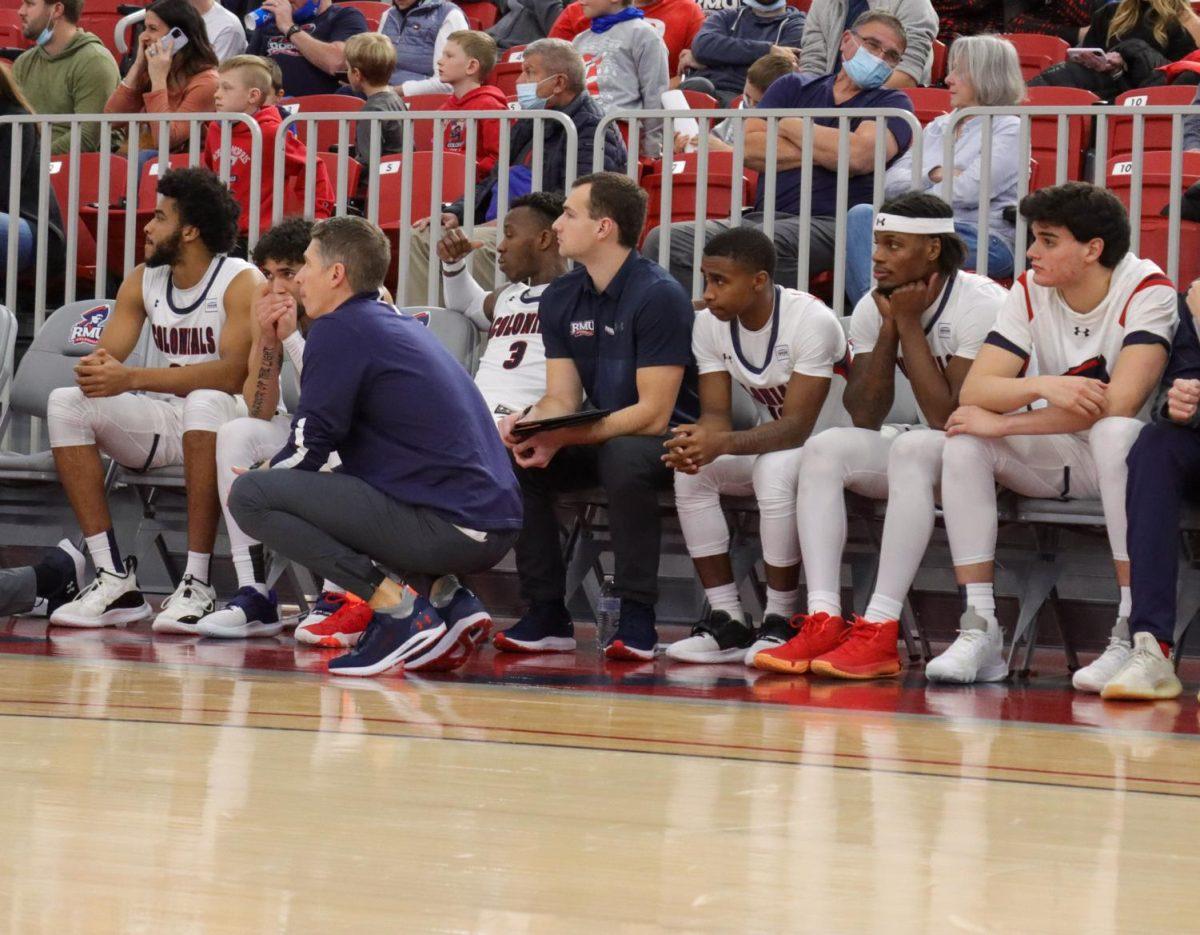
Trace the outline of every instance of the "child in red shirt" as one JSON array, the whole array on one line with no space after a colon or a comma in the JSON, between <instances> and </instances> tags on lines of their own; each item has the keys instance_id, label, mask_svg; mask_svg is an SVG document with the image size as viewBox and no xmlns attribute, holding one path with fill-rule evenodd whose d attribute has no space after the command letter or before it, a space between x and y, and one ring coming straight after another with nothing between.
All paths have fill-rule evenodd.
<instances>
[{"instance_id":1,"label":"child in red shirt","mask_svg":"<svg viewBox=\"0 0 1200 935\"><path fill-rule=\"evenodd\" d=\"M259 126L262 140L260 230L265 230L273 224L275 147L282 117L277 107L269 103L273 98L273 74L266 61L258 56L240 55L226 60L219 68L219 82L215 98L216 111L220 113L243 113L252 116ZM247 232L249 223L251 161L253 149L251 128L240 122L231 126L229 143L230 189L241 207L239 225L242 232ZM307 171L307 150L296 134L287 133L284 149L285 170L284 179L285 216L303 213L305 180ZM317 160L315 175L315 219L330 217L334 206L334 196L324 162ZM214 172L220 172L222 127L214 121L209 128L204 145L203 164Z\"/></svg>"},{"instance_id":2,"label":"child in red shirt","mask_svg":"<svg viewBox=\"0 0 1200 935\"><path fill-rule=\"evenodd\" d=\"M440 110L459 111L508 110L508 100L498 87L483 84L495 65L497 56L495 39L483 32L463 30L450 33L436 67L439 79L451 87L453 93ZM476 136L477 180L483 180L490 172L498 158L500 125L498 120L478 121ZM446 151L466 154L467 120L447 121L444 146Z\"/></svg>"}]
</instances>

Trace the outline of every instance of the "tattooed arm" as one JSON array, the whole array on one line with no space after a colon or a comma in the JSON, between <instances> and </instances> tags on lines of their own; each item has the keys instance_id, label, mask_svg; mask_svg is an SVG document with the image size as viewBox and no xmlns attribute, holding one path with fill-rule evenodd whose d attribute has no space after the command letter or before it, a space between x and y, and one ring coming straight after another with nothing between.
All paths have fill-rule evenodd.
<instances>
[{"instance_id":1,"label":"tattooed arm","mask_svg":"<svg viewBox=\"0 0 1200 935\"><path fill-rule=\"evenodd\" d=\"M277 324L280 318L287 313L290 299L268 291L265 282L260 290L254 306L255 331L248 361L248 373L243 389L243 395L250 417L269 420L277 413L280 397L279 379L284 349L277 333Z\"/></svg>"}]
</instances>

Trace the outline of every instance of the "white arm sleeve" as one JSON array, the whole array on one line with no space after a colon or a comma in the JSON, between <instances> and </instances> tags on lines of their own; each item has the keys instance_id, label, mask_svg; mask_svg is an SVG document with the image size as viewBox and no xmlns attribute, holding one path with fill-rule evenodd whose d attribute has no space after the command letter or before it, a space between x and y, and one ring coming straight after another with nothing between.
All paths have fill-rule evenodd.
<instances>
[{"instance_id":1,"label":"white arm sleeve","mask_svg":"<svg viewBox=\"0 0 1200 935\"><path fill-rule=\"evenodd\" d=\"M491 322L483 311L484 301L488 294L473 278L468 270L464 269L455 276L447 276L443 270L443 288L447 308L462 312L479 330L486 331L490 329Z\"/></svg>"}]
</instances>

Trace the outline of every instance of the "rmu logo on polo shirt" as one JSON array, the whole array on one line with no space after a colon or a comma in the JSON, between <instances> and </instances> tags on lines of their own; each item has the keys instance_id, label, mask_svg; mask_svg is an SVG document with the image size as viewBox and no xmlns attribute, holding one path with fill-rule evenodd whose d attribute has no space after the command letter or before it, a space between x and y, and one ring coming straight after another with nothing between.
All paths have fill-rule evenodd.
<instances>
[{"instance_id":1,"label":"rmu logo on polo shirt","mask_svg":"<svg viewBox=\"0 0 1200 935\"><path fill-rule=\"evenodd\" d=\"M595 336L595 331L594 320L588 320L586 321L571 321L570 334L571 338L590 338Z\"/></svg>"}]
</instances>

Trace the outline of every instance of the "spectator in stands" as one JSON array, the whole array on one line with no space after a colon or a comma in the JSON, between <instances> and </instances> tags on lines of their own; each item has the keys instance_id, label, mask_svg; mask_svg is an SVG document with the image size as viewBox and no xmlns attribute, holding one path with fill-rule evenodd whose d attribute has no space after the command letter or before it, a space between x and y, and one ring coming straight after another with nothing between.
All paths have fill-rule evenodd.
<instances>
[{"instance_id":1,"label":"spectator in stands","mask_svg":"<svg viewBox=\"0 0 1200 935\"><path fill-rule=\"evenodd\" d=\"M371 676L404 661L406 669L450 668L467 661L458 644L486 634L491 619L477 599L453 576L490 569L515 543L521 523L520 492L487 407L463 367L422 323L401 315L376 297L391 260L387 236L364 219L346 216L317 223L297 279L307 315L314 320L306 341L300 398L287 444L260 470L251 470L234 481L228 504L238 525L258 542L366 599L375 613L353 652L329 662L331 673ZM335 450L342 460L338 472L321 471Z\"/></svg>"},{"instance_id":2,"label":"spectator in stands","mask_svg":"<svg viewBox=\"0 0 1200 935\"><path fill-rule=\"evenodd\" d=\"M777 79L794 72L795 59L790 55L776 52L771 52L754 62L747 71L739 108L748 110L756 108L768 89ZM744 122L732 118L723 121L712 127L708 144L713 151L731 151L733 147L733 138ZM675 152L695 151L699 138L684 133L675 133Z\"/></svg>"},{"instance_id":3,"label":"spectator in stands","mask_svg":"<svg viewBox=\"0 0 1200 935\"><path fill-rule=\"evenodd\" d=\"M135 61L104 106L104 113L180 113L213 111L218 78L216 69L217 57L208 41L203 20L187 0L158 0L147 8L143 32L139 38ZM170 126L170 146L173 152L187 147L191 129L188 121L173 121ZM142 130L142 150L156 149L158 139L157 126L145 126ZM188 41L179 49L174 49L174 40L168 35L173 28L180 29Z\"/></svg>"},{"instance_id":4,"label":"spectator in stands","mask_svg":"<svg viewBox=\"0 0 1200 935\"><path fill-rule=\"evenodd\" d=\"M286 95L299 96L326 93L336 93L341 85L338 75L345 70L344 43L350 36L368 31L366 21L361 12L353 8L327 0L265 0L261 8L271 17L256 27L250 38L247 53L268 57L278 65L283 73L283 83Z\"/></svg>"},{"instance_id":5,"label":"spectator in stands","mask_svg":"<svg viewBox=\"0 0 1200 935\"><path fill-rule=\"evenodd\" d=\"M100 113L121 78L117 65L99 37L78 27L84 0L23 0L18 11L24 37L37 45L21 53L12 66L13 77L34 112L60 115ZM71 125L59 124L52 128L52 153L67 153L70 149ZM99 124L83 124L80 130L80 151L95 152L99 146Z\"/></svg>"},{"instance_id":6,"label":"spectator in stands","mask_svg":"<svg viewBox=\"0 0 1200 935\"><path fill-rule=\"evenodd\" d=\"M907 41L903 57L899 62L890 63L892 70L884 86L890 88L914 87L929 84L932 66L932 42L938 30L938 18L929 0L814 0L806 20L799 62L799 70L806 75L821 76L837 71L842 62L843 51L841 38L865 12L881 12L893 15L902 25ZM867 52L876 56L880 55L879 49L871 48Z\"/></svg>"},{"instance_id":7,"label":"spectator in stands","mask_svg":"<svg viewBox=\"0 0 1200 935\"><path fill-rule=\"evenodd\" d=\"M876 121L862 118L849 118L849 166L840 166L838 152L839 125L836 118L813 118L811 144L813 156L810 218L799 218L803 131L801 117L787 117L777 122L776 161L777 166L774 237L777 254L776 282L789 287L797 283L797 253L803 244L808 250L810 276L832 268L834 261L836 190L839 170L848 172L848 206L871 201L875 166ZM761 108L892 108L912 111L908 95L881 87L904 56L905 36L903 27L893 15L869 10L843 36L841 44L842 69L815 81L800 75L786 75L775 81L761 100ZM673 275L690 291L695 225L689 221L670 225L670 268ZM767 121L747 117L745 131L745 165L761 173L765 171L768 142ZM886 120L885 156L888 166L909 148L912 136L908 122L896 117ZM753 211L743 216L743 223L763 225L765 180L760 177ZM662 228L653 230L644 244L645 255L656 256ZM707 220L705 227L705 240L729 226L727 221Z\"/></svg>"},{"instance_id":8,"label":"spectator in stands","mask_svg":"<svg viewBox=\"0 0 1200 935\"><path fill-rule=\"evenodd\" d=\"M1005 22L1004 30L1010 33L1032 33L1058 36L1073 47L1079 45L1079 40L1089 24L1094 10L1099 4L1099 0L1022 0L1014 5L1021 8ZM1006 0L1005 9L1010 5Z\"/></svg>"},{"instance_id":9,"label":"spectator in stands","mask_svg":"<svg viewBox=\"0 0 1200 935\"><path fill-rule=\"evenodd\" d=\"M938 39L948 45L961 36L974 36L1004 31L1004 4L999 4L992 0L932 0L934 9L939 21Z\"/></svg>"},{"instance_id":10,"label":"spectator in stands","mask_svg":"<svg viewBox=\"0 0 1200 935\"><path fill-rule=\"evenodd\" d=\"M959 408L947 419L941 485L944 519L958 582L967 595L956 641L925 668L929 680L962 683L1002 680L1007 673L993 587L997 522L997 484L1027 498L1101 499L1120 596L1116 621L1105 654L1072 675L1075 689L1099 693L1131 654L1128 620L1131 612L1129 557L1126 547L1126 458L1143 425L1136 419L1163 374L1178 319L1176 288L1154 263L1131 254L1129 217L1116 195L1082 182L1041 189L1022 200L1020 210L1031 226L1030 266L997 314L996 322L959 392ZM1036 361L1036 375L1026 369Z\"/></svg>"},{"instance_id":11,"label":"spectator in stands","mask_svg":"<svg viewBox=\"0 0 1200 935\"><path fill-rule=\"evenodd\" d=\"M101 451L126 468L141 471L172 465L185 468L188 521L188 559L184 578L153 621L156 632L194 632L199 618L213 609L216 593L209 583L211 555L220 516L215 471L216 429L237 415L237 394L245 381L253 297L262 276L247 263L227 255L236 240L238 207L222 180L204 168L170 169L159 178L156 211L145 228L147 260L122 280L112 312L99 319L104 326L97 347L76 365L76 386L56 388L48 398L47 424L56 466L98 572L94 583L52 615L51 624L89 628L122 625L152 614L137 584L134 563L122 559L106 498ZM146 327L154 338L153 366L132 367L125 364Z\"/></svg>"},{"instance_id":12,"label":"spectator in stands","mask_svg":"<svg viewBox=\"0 0 1200 935\"><path fill-rule=\"evenodd\" d=\"M1090 28L1081 41L1081 47L1105 49L1105 54L1092 53L1052 66L1030 80L1030 86L1065 86L1085 89L1108 101L1131 89L1165 83L1165 78L1158 68L1196 51L1200 36L1200 19L1193 10L1189 0L1121 0L1101 7L1093 14Z\"/></svg>"},{"instance_id":13,"label":"spectator in stands","mask_svg":"<svg viewBox=\"0 0 1200 935\"><path fill-rule=\"evenodd\" d=\"M1171 661L1175 640L1180 529L1184 505L1197 503L1197 480L1200 476L1200 415L1200 339L1196 336L1200 313L1200 280L1193 282L1185 299L1181 296L1179 321L1164 377L1151 409L1152 423L1142 430L1128 456L1127 514L1132 610L1128 623L1133 650L1123 667L1101 688L1102 698L1148 701L1175 698L1183 691Z\"/></svg>"},{"instance_id":14,"label":"spectator in stands","mask_svg":"<svg viewBox=\"0 0 1200 935\"><path fill-rule=\"evenodd\" d=\"M495 65L497 52L495 42L487 33L468 30L450 34L437 65L438 77L451 87L452 94L440 109L450 111L476 111L483 110L508 111L508 100L500 89L485 82ZM490 174L498 158L500 123L489 120L476 122L476 178L480 182ZM465 120L450 121L445 129L444 145L446 152L466 153L467 125Z\"/></svg>"},{"instance_id":15,"label":"spectator in stands","mask_svg":"<svg viewBox=\"0 0 1200 935\"><path fill-rule=\"evenodd\" d=\"M967 107L1013 107L1023 102L1026 92L1016 51L1009 41L993 36L971 36L958 39L950 49L947 82L955 110ZM1026 168L1020 156L1020 117L1005 114L991 119L989 201L988 275L999 280L1012 276L1015 225L1004 217L1006 209L1016 206L1019 174ZM955 229L968 248L963 268L976 269L984 119L977 117L955 124L952 204L955 214ZM908 191L944 192L944 138L955 114L937 116L924 130L922 148L923 164L917 183L913 182L911 149L888 169L884 197L893 198ZM851 207L847 222L846 295L852 305L871 289L873 209L869 203Z\"/></svg>"},{"instance_id":16,"label":"spectator in stands","mask_svg":"<svg viewBox=\"0 0 1200 935\"><path fill-rule=\"evenodd\" d=\"M204 21L207 37L219 62L237 55L245 54L248 42L244 25L240 18L216 0L188 0Z\"/></svg>"},{"instance_id":17,"label":"spectator in stands","mask_svg":"<svg viewBox=\"0 0 1200 935\"><path fill-rule=\"evenodd\" d=\"M435 77L435 67L451 34L470 28L462 9L452 0L392 0L391 9L384 15L378 30L392 42L396 50L397 62L390 82L401 95L449 93L450 89L446 83Z\"/></svg>"},{"instance_id":18,"label":"spectator in stands","mask_svg":"<svg viewBox=\"0 0 1200 935\"><path fill-rule=\"evenodd\" d=\"M589 91L597 98L603 110L660 109L662 94L670 87L666 47L659 33L644 20L645 14L629 0L580 0L582 9L592 19L589 29L575 37L571 44L584 56L589 58L586 66ZM662 152L661 120L640 122L640 150L642 155L656 159Z\"/></svg>"},{"instance_id":19,"label":"spectator in stands","mask_svg":"<svg viewBox=\"0 0 1200 935\"><path fill-rule=\"evenodd\" d=\"M347 65L349 85L353 92L366 99L361 112L402 112L405 108L402 100L389 84L396 61L395 49L390 40L378 33L367 32L353 36L346 41L344 52ZM378 123L380 143L379 156L385 156L400 153L402 149L403 125L398 121L382 121ZM368 163L372 156L370 145L372 122L363 121L356 124L355 139L355 154L360 161Z\"/></svg>"},{"instance_id":20,"label":"spectator in stands","mask_svg":"<svg viewBox=\"0 0 1200 935\"><path fill-rule=\"evenodd\" d=\"M85 558L68 539L62 539L37 565L0 568L0 616L19 616L41 611L50 616L61 605L74 599L83 587L85 568Z\"/></svg>"},{"instance_id":21,"label":"spectator in stands","mask_svg":"<svg viewBox=\"0 0 1200 935\"><path fill-rule=\"evenodd\" d=\"M662 37L667 48L669 73L674 76L679 68L680 56L691 47L698 32L705 24L705 15L696 0L652 0L646 3L635 0L635 4L644 14L647 22L656 29ZM580 2L572 2L567 5L549 33L549 37L572 41L580 34L590 28L591 23Z\"/></svg>"},{"instance_id":22,"label":"spectator in stands","mask_svg":"<svg viewBox=\"0 0 1200 935\"><path fill-rule=\"evenodd\" d=\"M499 48L506 50L515 46L524 46L543 38L547 38L563 11L563 0L505 0L500 6L501 14L498 21L487 31L496 41ZM574 36L564 37L569 41Z\"/></svg>"},{"instance_id":23,"label":"spectator in stands","mask_svg":"<svg viewBox=\"0 0 1200 935\"><path fill-rule=\"evenodd\" d=\"M545 396L547 363L539 316L540 301L549 284L568 271L552 226L562 214L563 196L539 191L516 200L505 217L502 238L496 247L500 267L510 284L491 293L483 289L466 270L466 258L476 246L459 227L449 231L438 245L446 307L462 312L474 326L489 336L474 379L497 423L508 414L524 411Z\"/></svg>"},{"instance_id":24,"label":"spectator in stands","mask_svg":"<svg viewBox=\"0 0 1200 935\"><path fill-rule=\"evenodd\" d=\"M646 215L646 195L631 178L619 173L599 173L576 180L555 228L563 257L577 261L574 269L551 284L541 302L542 333L548 360L546 394L532 409L504 417L499 432L511 450L524 498L525 522L516 544L517 571L528 608L517 624L494 638L497 649L519 652L575 649L573 625L565 603L565 574L555 504L557 493L600 485L607 494L609 523L615 556L615 588L621 600L619 627L604 649L608 659L652 660L657 639L655 622L661 526L657 492L670 488L672 473L661 457L670 426L694 422L699 414L691 339L694 312L687 295L661 268L635 250ZM588 405L611 413L593 422L517 438L511 433L518 422L566 416Z\"/></svg>"},{"instance_id":25,"label":"spectator in stands","mask_svg":"<svg viewBox=\"0 0 1200 935\"><path fill-rule=\"evenodd\" d=\"M5 281L7 276L8 241L11 236L18 240L17 271L28 270L35 263L38 228L44 223L47 236L47 258L52 267L59 268L65 242L62 219L54 190L48 186L48 212L43 217L38 210L41 177L41 133L34 123L19 124L0 122L0 179L10 179L13 130L20 125L21 149L21 167L19 173L19 192L16 215L9 213L10 204L6 191L0 197L0 281ZM8 70L0 68L0 118L28 114L33 112Z\"/></svg>"},{"instance_id":26,"label":"spectator in stands","mask_svg":"<svg viewBox=\"0 0 1200 935\"><path fill-rule=\"evenodd\" d=\"M265 103L272 90L272 76L265 59L259 56L244 55L231 58L221 65L215 108L219 113L242 113L253 117L261 130L261 160L260 229L272 224L274 205L274 159L281 118L279 108ZM253 156L253 139L250 127L240 121L232 126L229 139L230 187L241 209L239 227L243 236L248 232L251 192L251 168ZM284 187L285 213L302 209L305 186L308 172L306 147L296 134L286 133L284 150ZM326 218L332 213L334 197L325 164L318 160L315 164L315 218ZM215 172L220 169L222 126L214 121L209 127L203 154L204 165Z\"/></svg>"},{"instance_id":27,"label":"spectator in stands","mask_svg":"<svg viewBox=\"0 0 1200 935\"><path fill-rule=\"evenodd\" d=\"M684 53L680 60L681 87L707 91L717 97L723 107L744 90L750 65L769 53L786 57L794 72L798 63L797 53L804 30L805 15L781 0L767 4L754 0L745 0L744 4L736 8L713 13L697 34L690 51ZM697 81L706 81L713 87L710 91Z\"/></svg>"},{"instance_id":28,"label":"spectator in stands","mask_svg":"<svg viewBox=\"0 0 1200 935\"><path fill-rule=\"evenodd\" d=\"M578 144L574 177L589 173L593 165L593 146L602 111L585 87L584 63L578 51L564 40L548 39L533 43L525 50L518 96L522 111L550 109L564 113L576 127ZM494 222L498 209L498 167L476 188L472 237L482 245L472 254L472 276L485 288L493 288L496 230ZM509 202L531 191L533 151L535 137L533 120L516 121L510 134ZM541 190L562 193L566 187L567 153L565 133L556 122L546 121L543 130L543 172ZM406 305L424 305L430 250L428 240L423 234L430 221L425 219L416 222L411 240ZM612 123L605 130L603 164L606 170L624 170L628 155L618 130ZM440 219L444 230L462 225L465 214L461 198L448 207Z\"/></svg>"}]
</instances>

